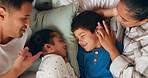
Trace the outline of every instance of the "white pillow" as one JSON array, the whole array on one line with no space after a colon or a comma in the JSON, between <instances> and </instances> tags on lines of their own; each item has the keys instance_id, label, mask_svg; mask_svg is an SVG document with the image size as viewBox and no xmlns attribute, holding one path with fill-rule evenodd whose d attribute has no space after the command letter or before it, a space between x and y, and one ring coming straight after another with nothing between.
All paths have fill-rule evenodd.
<instances>
[{"instance_id":1,"label":"white pillow","mask_svg":"<svg viewBox=\"0 0 148 78\"><path fill-rule=\"evenodd\" d=\"M79 9L78 13L83 12L85 10L95 10L101 8L111 8L116 7L120 0L52 0L52 2L53 8L58 7L60 6L70 4L68 3L75 2L73 1L79 2Z\"/></svg>"},{"instance_id":2,"label":"white pillow","mask_svg":"<svg viewBox=\"0 0 148 78\"><path fill-rule=\"evenodd\" d=\"M67 5L73 2L73 0L52 0L52 4L53 8L59 7L65 5Z\"/></svg>"}]
</instances>

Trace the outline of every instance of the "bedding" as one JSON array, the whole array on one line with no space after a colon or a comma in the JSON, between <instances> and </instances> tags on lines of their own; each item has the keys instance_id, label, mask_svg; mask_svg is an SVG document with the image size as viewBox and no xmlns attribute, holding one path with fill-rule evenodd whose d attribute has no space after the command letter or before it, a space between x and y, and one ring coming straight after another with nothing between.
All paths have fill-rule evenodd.
<instances>
[{"instance_id":1,"label":"bedding","mask_svg":"<svg viewBox=\"0 0 148 78\"><path fill-rule=\"evenodd\" d=\"M36 0L33 2L33 6L38 9L38 10L35 9L34 8L31 17L31 26L30 26L33 32L34 33L39 30L47 28L55 30L59 32L63 36L64 40L67 44L68 48L68 58L70 62L70 63L74 69L78 77L79 75L79 71L76 57L77 55L77 41L73 35L73 33L71 31L71 26L72 18L76 15L74 14L79 13L85 10L94 10L100 8L112 8L116 6L120 0ZM40 63L41 59L39 59L34 62L34 63L27 71L30 73L30 71L34 71L31 73L36 74L33 72L36 72ZM33 78L33 75L32 77L31 74L23 74L26 75L30 75L30 76L24 77L25 78ZM45 11L40 12L39 10L45 10ZM45 8L45 5L49 5L47 6ZM51 10L46 10L48 9L50 9ZM22 78L24 78L23 77L19 77ZM75 2L77 3L72 3ZM38 5L40 6L37 6Z\"/></svg>"},{"instance_id":2,"label":"bedding","mask_svg":"<svg viewBox=\"0 0 148 78\"><path fill-rule=\"evenodd\" d=\"M95 10L101 8L112 8L116 6L117 6L117 5L120 0L52 0L52 6L53 8L58 7L64 5L66 5L72 2L79 2L79 8L78 13L79 13L85 10Z\"/></svg>"}]
</instances>

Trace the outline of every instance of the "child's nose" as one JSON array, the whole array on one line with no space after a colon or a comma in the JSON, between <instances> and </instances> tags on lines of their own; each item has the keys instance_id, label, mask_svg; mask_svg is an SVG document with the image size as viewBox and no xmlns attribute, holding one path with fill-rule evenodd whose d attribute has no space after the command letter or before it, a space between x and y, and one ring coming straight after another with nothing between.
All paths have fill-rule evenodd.
<instances>
[{"instance_id":1,"label":"child's nose","mask_svg":"<svg viewBox=\"0 0 148 78\"><path fill-rule=\"evenodd\" d=\"M67 45L64 41L64 45L66 46Z\"/></svg>"}]
</instances>

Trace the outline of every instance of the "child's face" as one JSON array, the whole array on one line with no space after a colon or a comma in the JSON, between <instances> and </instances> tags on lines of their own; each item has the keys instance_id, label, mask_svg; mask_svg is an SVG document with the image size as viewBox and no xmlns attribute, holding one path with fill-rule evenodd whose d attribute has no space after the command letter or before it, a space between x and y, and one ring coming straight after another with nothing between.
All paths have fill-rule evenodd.
<instances>
[{"instance_id":1,"label":"child's face","mask_svg":"<svg viewBox=\"0 0 148 78\"><path fill-rule=\"evenodd\" d=\"M63 40L60 34L56 32L54 32L55 36L53 39L53 42L56 44L53 46L54 52L55 54L60 55L63 57L67 56L66 55L67 49L66 44Z\"/></svg>"},{"instance_id":2,"label":"child's face","mask_svg":"<svg viewBox=\"0 0 148 78\"><path fill-rule=\"evenodd\" d=\"M100 48L101 46L99 41L95 33L92 34L89 30L85 30L85 29L80 28L78 29L75 31L74 30L74 34L78 40L80 45L87 51L90 51L94 49L95 48Z\"/></svg>"}]
</instances>

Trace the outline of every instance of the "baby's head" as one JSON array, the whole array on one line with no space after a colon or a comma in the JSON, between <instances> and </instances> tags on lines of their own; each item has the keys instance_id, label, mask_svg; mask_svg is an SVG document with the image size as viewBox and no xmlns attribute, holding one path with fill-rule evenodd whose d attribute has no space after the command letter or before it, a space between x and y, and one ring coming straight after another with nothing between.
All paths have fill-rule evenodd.
<instances>
[{"instance_id":1,"label":"baby's head","mask_svg":"<svg viewBox=\"0 0 148 78\"><path fill-rule=\"evenodd\" d=\"M100 22L102 25L102 21L105 19L96 13L92 11L85 11L81 13L73 19L72 27L72 31L78 40L80 45L87 51L90 51L94 49L95 48L100 48L101 46L97 36L96 36L95 32L96 28L98 25L97 23Z\"/></svg>"},{"instance_id":2,"label":"baby's head","mask_svg":"<svg viewBox=\"0 0 148 78\"><path fill-rule=\"evenodd\" d=\"M39 51L43 51L42 57L43 56L49 54L56 54L61 56L64 57L66 56L66 50L67 52L66 44L63 40L60 34L54 31L46 29L39 31L34 34L31 38L29 42L28 48L29 46L29 51L34 55L38 53Z\"/></svg>"}]
</instances>

